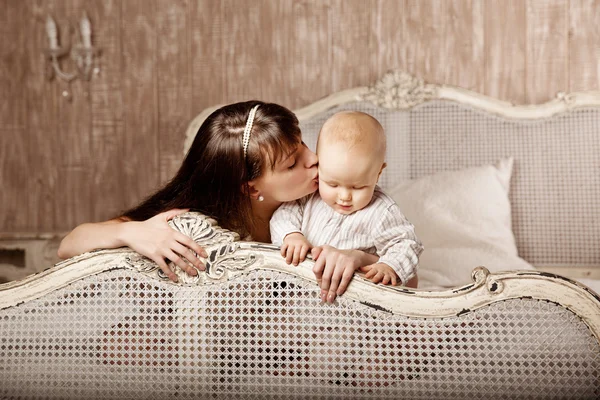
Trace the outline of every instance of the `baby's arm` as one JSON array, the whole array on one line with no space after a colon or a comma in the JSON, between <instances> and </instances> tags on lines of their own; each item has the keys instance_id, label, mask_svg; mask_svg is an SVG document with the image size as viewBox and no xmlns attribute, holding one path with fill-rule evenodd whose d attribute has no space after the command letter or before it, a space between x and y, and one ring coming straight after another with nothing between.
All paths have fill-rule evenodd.
<instances>
[{"instance_id":1,"label":"baby's arm","mask_svg":"<svg viewBox=\"0 0 600 400\"><path fill-rule=\"evenodd\" d=\"M273 244L281 245L281 255L286 258L287 263L297 265L305 259L307 253L312 246L304 236L301 231L304 206L306 203L299 200L282 204L275 212L270 221L271 240Z\"/></svg>"},{"instance_id":2,"label":"baby's arm","mask_svg":"<svg viewBox=\"0 0 600 400\"><path fill-rule=\"evenodd\" d=\"M419 256L423 249L422 245L415 235L414 227L404 216L400 211L398 206L394 203L387 208L384 214L374 230L374 239L377 252L380 257L378 264L384 264L392 268L404 286L414 281ZM378 267L378 271L386 268Z\"/></svg>"}]
</instances>

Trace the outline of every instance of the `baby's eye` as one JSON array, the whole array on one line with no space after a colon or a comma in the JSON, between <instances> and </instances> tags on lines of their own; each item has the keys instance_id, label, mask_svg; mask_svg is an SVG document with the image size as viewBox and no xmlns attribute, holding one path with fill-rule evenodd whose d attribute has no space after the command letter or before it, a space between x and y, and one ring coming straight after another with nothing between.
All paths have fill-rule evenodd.
<instances>
[{"instance_id":1,"label":"baby's eye","mask_svg":"<svg viewBox=\"0 0 600 400\"><path fill-rule=\"evenodd\" d=\"M329 186L333 188L335 188L339 185L336 184L328 183Z\"/></svg>"},{"instance_id":2,"label":"baby's eye","mask_svg":"<svg viewBox=\"0 0 600 400\"><path fill-rule=\"evenodd\" d=\"M365 188L365 186L361 186L359 187L353 187L352 189L356 190L360 190Z\"/></svg>"}]
</instances>

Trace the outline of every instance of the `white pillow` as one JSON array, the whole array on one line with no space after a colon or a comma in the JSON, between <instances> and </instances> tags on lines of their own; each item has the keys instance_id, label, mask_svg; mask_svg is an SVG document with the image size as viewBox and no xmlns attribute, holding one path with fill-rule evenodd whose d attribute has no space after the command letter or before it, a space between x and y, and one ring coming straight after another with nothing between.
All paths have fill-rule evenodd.
<instances>
[{"instance_id":1,"label":"white pillow","mask_svg":"<svg viewBox=\"0 0 600 400\"><path fill-rule=\"evenodd\" d=\"M513 158L500 160L496 165L476 167L455 171L447 171L404 182L387 192L398 204L402 212L415 227L417 236L426 248L420 257L418 272L419 278L419 288L425 289L454 287L463 285L471 282L471 271L478 266L484 266L492 272L535 268L518 256L514 237L511 226L511 210L508 195L513 164Z\"/></svg>"}]
</instances>

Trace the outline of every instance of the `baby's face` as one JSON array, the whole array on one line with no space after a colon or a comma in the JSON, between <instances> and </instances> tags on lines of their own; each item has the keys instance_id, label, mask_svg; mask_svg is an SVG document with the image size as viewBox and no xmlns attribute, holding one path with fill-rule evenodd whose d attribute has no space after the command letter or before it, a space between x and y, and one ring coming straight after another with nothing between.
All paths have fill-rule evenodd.
<instances>
[{"instance_id":1,"label":"baby's face","mask_svg":"<svg viewBox=\"0 0 600 400\"><path fill-rule=\"evenodd\" d=\"M318 155L319 159L319 192L322 199L339 214L351 214L365 207L370 203L382 166L381 162L376 161L377 157L356 147L350 150L346 146L334 143L319 145Z\"/></svg>"}]
</instances>

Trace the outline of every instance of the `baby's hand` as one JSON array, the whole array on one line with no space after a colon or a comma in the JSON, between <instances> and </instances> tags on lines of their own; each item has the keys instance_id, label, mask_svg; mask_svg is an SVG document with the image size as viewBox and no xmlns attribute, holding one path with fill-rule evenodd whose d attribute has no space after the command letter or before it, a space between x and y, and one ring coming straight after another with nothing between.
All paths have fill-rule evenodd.
<instances>
[{"instance_id":1,"label":"baby's hand","mask_svg":"<svg viewBox=\"0 0 600 400\"><path fill-rule=\"evenodd\" d=\"M390 283L394 286L396 286L398 282L398 277L393 268L384 263L377 263L369 265L358 268L361 272L365 273L365 278L370 279L373 283L377 283L381 282L385 285Z\"/></svg>"},{"instance_id":2,"label":"baby's hand","mask_svg":"<svg viewBox=\"0 0 600 400\"><path fill-rule=\"evenodd\" d=\"M304 236L304 235L298 232L293 233L289 234L284 238L282 247L281 248L281 255L286 258L286 263L288 264L293 263L296 267L300 262L304 261L308 252L312 246Z\"/></svg>"}]
</instances>

